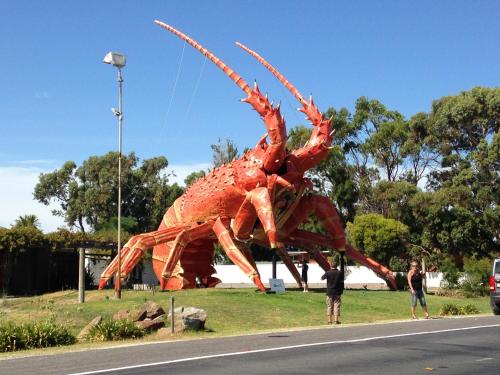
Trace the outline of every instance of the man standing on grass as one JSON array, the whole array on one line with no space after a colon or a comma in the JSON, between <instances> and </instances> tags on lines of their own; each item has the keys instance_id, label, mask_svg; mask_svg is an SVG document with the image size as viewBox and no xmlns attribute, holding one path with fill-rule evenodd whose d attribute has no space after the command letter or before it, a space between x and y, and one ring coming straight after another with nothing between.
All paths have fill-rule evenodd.
<instances>
[{"instance_id":1,"label":"man standing on grass","mask_svg":"<svg viewBox=\"0 0 500 375\"><path fill-rule=\"evenodd\" d=\"M326 272L321 278L322 280L326 279L327 283L326 301L327 305L327 310L328 324L332 324L332 314L334 319L333 322L335 324L340 324L339 318L340 314L341 300L341 296L343 292L344 286L344 256L342 253L340 260L340 270L337 269L337 262L332 259L331 265L331 269Z\"/></svg>"}]
</instances>

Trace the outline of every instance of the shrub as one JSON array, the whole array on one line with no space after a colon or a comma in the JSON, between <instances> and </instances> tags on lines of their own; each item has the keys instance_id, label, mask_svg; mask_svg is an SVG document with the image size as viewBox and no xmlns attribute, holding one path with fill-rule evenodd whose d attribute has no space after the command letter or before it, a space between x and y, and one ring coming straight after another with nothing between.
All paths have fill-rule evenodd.
<instances>
[{"instance_id":1,"label":"shrub","mask_svg":"<svg viewBox=\"0 0 500 375\"><path fill-rule=\"evenodd\" d=\"M21 341L21 330L19 326L16 326L9 322L8 324L0 326L0 352L7 352L17 350L19 346L23 348L24 344Z\"/></svg>"},{"instance_id":2,"label":"shrub","mask_svg":"<svg viewBox=\"0 0 500 375\"><path fill-rule=\"evenodd\" d=\"M410 269L409 264L410 263L408 259L403 259L398 256L392 256L390 260L389 265L390 269L394 272L406 272Z\"/></svg>"},{"instance_id":3,"label":"shrub","mask_svg":"<svg viewBox=\"0 0 500 375\"><path fill-rule=\"evenodd\" d=\"M440 266L440 271L443 272L443 276L442 287L446 289L454 289L460 287L460 272L459 270L450 258L444 258Z\"/></svg>"},{"instance_id":4,"label":"shrub","mask_svg":"<svg viewBox=\"0 0 500 375\"><path fill-rule=\"evenodd\" d=\"M471 304L466 304L468 305L462 306L460 308L460 315L464 315L479 314L479 311L477 307Z\"/></svg>"},{"instance_id":5,"label":"shrub","mask_svg":"<svg viewBox=\"0 0 500 375\"><path fill-rule=\"evenodd\" d=\"M491 267L492 261L487 258L480 259L464 258L464 270L466 275L461 284L461 288L466 297L475 297L484 296L489 294L489 275L491 271Z\"/></svg>"},{"instance_id":6,"label":"shrub","mask_svg":"<svg viewBox=\"0 0 500 375\"><path fill-rule=\"evenodd\" d=\"M480 312L479 311L475 305L469 304L460 307L454 304L449 303L442 306L439 312L439 315L443 316L450 315L464 315L477 314Z\"/></svg>"},{"instance_id":7,"label":"shrub","mask_svg":"<svg viewBox=\"0 0 500 375\"><path fill-rule=\"evenodd\" d=\"M144 335L144 331L136 326L132 321L124 319L120 320L104 320L98 325L92 328L86 338L91 341L111 341L132 338L132 339L141 337Z\"/></svg>"},{"instance_id":8,"label":"shrub","mask_svg":"<svg viewBox=\"0 0 500 375\"><path fill-rule=\"evenodd\" d=\"M449 303L442 306L439 312L439 315L443 316L452 315L458 315L460 314L460 310L459 307L454 304Z\"/></svg>"},{"instance_id":9,"label":"shrub","mask_svg":"<svg viewBox=\"0 0 500 375\"><path fill-rule=\"evenodd\" d=\"M60 325L51 320L47 321L25 323L21 325L17 325L9 323L0 327L0 352L5 352L26 349L31 349L73 344L77 339L71 334L67 328Z\"/></svg>"},{"instance_id":10,"label":"shrub","mask_svg":"<svg viewBox=\"0 0 500 375\"><path fill-rule=\"evenodd\" d=\"M22 334L24 338L26 347L27 349L36 348L51 347L61 345L68 345L72 344L76 341L75 337L71 334L67 328L55 323L54 321L47 321L43 322L37 322L30 324L25 324L21 326Z\"/></svg>"},{"instance_id":11,"label":"shrub","mask_svg":"<svg viewBox=\"0 0 500 375\"><path fill-rule=\"evenodd\" d=\"M405 224L393 219L387 219L383 216L378 214L365 214L356 216L353 223L347 222L347 234L349 242L366 253L366 255L374 259L388 264L392 256L398 256L404 248L409 236L409 229Z\"/></svg>"},{"instance_id":12,"label":"shrub","mask_svg":"<svg viewBox=\"0 0 500 375\"><path fill-rule=\"evenodd\" d=\"M476 259L472 258L464 258L464 272L461 272L449 258L445 258L441 265L440 269L443 273L443 278L442 287L446 289L460 289L462 295L467 298L474 297L478 297L488 295L489 291L488 287L489 283L489 275L492 262L489 258Z\"/></svg>"}]
</instances>

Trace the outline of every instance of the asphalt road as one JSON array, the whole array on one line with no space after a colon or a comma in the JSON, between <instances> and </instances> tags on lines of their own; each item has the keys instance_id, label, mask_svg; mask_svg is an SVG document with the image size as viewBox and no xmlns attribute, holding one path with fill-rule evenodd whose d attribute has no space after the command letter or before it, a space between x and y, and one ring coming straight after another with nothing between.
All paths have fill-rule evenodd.
<instances>
[{"instance_id":1,"label":"asphalt road","mask_svg":"<svg viewBox=\"0 0 500 375\"><path fill-rule=\"evenodd\" d=\"M500 317L488 316L456 319L438 319L400 322L383 324L327 327L328 328L211 339L153 343L48 355L40 355L0 360L0 374L150 374L238 374L347 374L500 374Z\"/></svg>"}]
</instances>

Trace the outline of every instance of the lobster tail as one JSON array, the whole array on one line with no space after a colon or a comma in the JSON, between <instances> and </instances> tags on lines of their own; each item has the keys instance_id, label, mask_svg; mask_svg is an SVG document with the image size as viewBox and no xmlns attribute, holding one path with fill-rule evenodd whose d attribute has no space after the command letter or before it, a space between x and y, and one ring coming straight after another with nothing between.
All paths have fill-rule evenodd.
<instances>
[{"instance_id":1,"label":"lobster tail","mask_svg":"<svg viewBox=\"0 0 500 375\"><path fill-rule=\"evenodd\" d=\"M185 41L199 51L214 63L218 67L234 82L246 93L249 94L251 89L246 81L238 74L228 66L221 60L209 51L196 41L173 27L155 19L155 23L176 35L180 38Z\"/></svg>"}]
</instances>

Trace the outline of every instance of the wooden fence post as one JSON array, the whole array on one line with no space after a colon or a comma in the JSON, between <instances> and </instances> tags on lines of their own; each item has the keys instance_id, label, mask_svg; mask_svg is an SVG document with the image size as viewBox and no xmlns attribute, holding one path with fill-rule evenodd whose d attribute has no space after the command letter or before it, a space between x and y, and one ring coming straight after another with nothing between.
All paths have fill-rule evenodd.
<instances>
[{"instance_id":1,"label":"wooden fence post","mask_svg":"<svg viewBox=\"0 0 500 375\"><path fill-rule=\"evenodd\" d=\"M171 327L171 335L173 335L175 330L174 326L175 322L174 305L174 298L175 297L171 296L170 304L171 318L171 323L170 321Z\"/></svg>"},{"instance_id":2,"label":"wooden fence post","mask_svg":"<svg viewBox=\"0 0 500 375\"><path fill-rule=\"evenodd\" d=\"M85 249L83 248L79 248L79 281L78 285L79 295L79 303L84 303L85 299Z\"/></svg>"}]
</instances>

